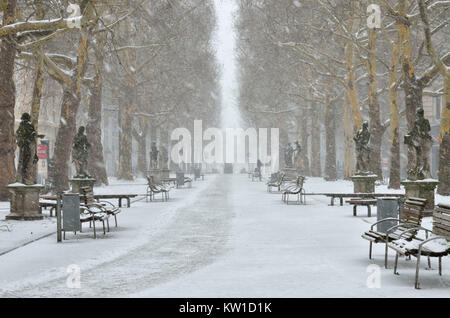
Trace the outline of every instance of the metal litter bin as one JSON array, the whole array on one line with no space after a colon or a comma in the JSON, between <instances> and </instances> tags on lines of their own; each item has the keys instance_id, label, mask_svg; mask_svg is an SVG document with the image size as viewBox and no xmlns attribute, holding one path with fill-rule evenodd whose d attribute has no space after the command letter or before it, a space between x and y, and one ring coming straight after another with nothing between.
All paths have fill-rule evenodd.
<instances>
[{"instance_id":1,"label":"metal litter bin","mask_svg":"<svg viewBox=\"0 0 450 318\"><path fill-rule=\"evenodd\" d=\"M71 231L76 232L81 230L80 213L80 198L78 194L62 194L62 212L63 225L62 230L65 232Z\"/></svg>"},{"instance_id":2,"label":"metal litter bin","mask_svg":"<svg viewBox=\"0 0 450 318\"><path fill-rule=\"evenodd\" d=\"M386 197L382 198L377 198L377 221L387 218L398 218L399 206L397 198L393 197ZM377 231L384 233L390 228L398 224L398 221L394 220L390 221L387 221L377 224Z\"/></svg>"},{"instance_id":3,"label":"metal litter bin","mask_svg":"<svg viewBox=\"0 0 450 318\"><path fill-rule=\"evenodd\" d=\"M180 187L184 185L185 181L184 172L176 172L177 186L178 187Z\"/></svg>"}]
</instances>

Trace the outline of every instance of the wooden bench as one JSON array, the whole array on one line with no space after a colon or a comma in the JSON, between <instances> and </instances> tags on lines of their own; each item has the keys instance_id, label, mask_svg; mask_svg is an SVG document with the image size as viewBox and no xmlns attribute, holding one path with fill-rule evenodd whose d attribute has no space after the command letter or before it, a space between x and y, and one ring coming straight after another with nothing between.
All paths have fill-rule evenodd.
<instances>
[{"instance_id":1,"label":"wooden bench","mask_svg":"<svg viewBox=\"0 0 450 318\"><path fill-rule=\"evenodd\" d=\"M81 191L86 195L82 196L80 194L80 199L83 198L84 202L80 200L80 221L81 225L80 232L82 232L82 225L85 223L89 223L89 228L93 227L94 233L94 239L97 238L96 227L96 222L101 222L103 227L103 234L106 235L106 227L109 232L109 218L110 212L100 203L96 203L91 194L88 194L88 190L82 188ZM66 231L63 227L62 231L63 233L63 239L66 239ZM108 224L105 227L105 221ZM117 218L116 220L116 227L117 225Z\"/></svg>"},{"instance_id":2,"label":"wooden bench","mask_svg":"<svg viewBox=\"0 0 450 318\"><path fill-rule=\"evenodd\" d=\"M259 169L258 171L256 167L254 171L253 171L251 179L252 179L252 183L255 179L259 179L260 182L262 179L261 171Z\"/></svg>"},{"instance_id":3,"label":"wooden bench","mask_svg":"<svg viewBox=\"0 0 450 318\"><path fill-rule=\"evenodd\" d=\"M401 234L406 230L420 226L424 215L424 211L427 200L426 199L408 197L403 206L400 214L400 218L386 218L378 221L372 224L369 231L364 232L361 236L370 242L369 247L369 259L372 259L372 248L373 244L381 243L385 243L385 266L387 269L388 253L388 242L399 239ZM392 227L386 231L386 233L374 230L375 225L389 221L395 221L400 223ZM417 234L417 230L409 232L403 237L408 240L412 240Z\"/></svg>"},{"instance_id":4,"label":"wooden bench","mask_svg":"<svg viewBox=\"0 0 450 318\"><path fill-rule=\"evenodd\" d=\"M108 201L96 199L95 196L89 187L83 187L79 190L82 192L80 198L84 204L87 209L92 212L90 207L98 208L99 205L102 209L102 212L106 213L108 217L112 215L115 220L115 227L119 226L118 225L117 220L117 215L121 212L120 208L115 206ZM107 221L108 229L109 232L109 221Z\"/></svg>"},{"instance_id":5,"label":"wooden bench","mask_svg":"<svg viewBox=\"0 0 450 318\"><path fill-rule=\"evenodd\" d=\"M137 194L94 194L93 197L98 203L102 200L109 199L118 199L118 207L122 207L122 201L123 199L127 200L127 207L129 208L131 205L131 199L136 197L139 195ZM52 201L56 201L56 199L57 199L55 195L44 195L40 196L40 199ZM84 194L80 194L81 196Z\"/></svg>"},{"instance_id":6,"label":"wooden bench","mask_svg":"<svg viewBox=\"0 0 450 318\"><path fill-rule=\"evenodd\" d=\"M99 202L102 200L109 199L118 199L118 207L121 208L122 206L122 201L124 198L127 202L127 208L130 208L131 204L131 199L136 197L139 195L135 194L98 194L93 196L96 201Z\"/></svg>"},{"instance_id":7,"label":"wooden bench","mask_svg":"<svg viewBox=\"0 0 450 318\"><path fill-rule=\"evenodd\" d=\"M288 185L282 189L282 201L286 203L287 204L289 204L289 195L297 195L297 204L301 203L306 204L306 202L303 194L305 192L303 188L304 181L306 178L302 176L298 176L295 183L293 184Z\"/></svg>"},{"instance_id":8,"label":"wooden bench","mask_svg":"<svg viewBox=\"0 0 450 318\"><path fill-rule=\"evenodd\" d=\"M380 197L393 197L404 198L406 194L390 193L305 193L305 196L317 195L330 197L331 198L330 202L330 206L334 206L334 200L338 198L340 201L340 206L343 206L344 202L344 198L356 198L365 199L372 198L372 199Z\"/></svg>"},{"instance_id":9,"label":"wooden bench","mask_svg":"<svg viewBox=\"0 0 450 318\"><path fill-rule=\"evenodd\" d=\"M163 178L161 179L161 183L166 184L173 184L173 186L176 186L177 182L177 178L173 178L169 177L167 178Z\"/></svg>"},{"instance_id":10,"label":"wooden bench","mask_svg":"<svg viewBox=\"0 0 450 318\"><path fill-rule=\"evenodd\" d=\"M275 187L277 188L278 192L280 192L283 181L285 177L285 174L283 173L279 173L274 180L273 177L267 184L267 190L268 192L272 192L272 188Z\"/></svg>"},{"instance_id":11,"label":"wooden bench","mask_svg":"<svg viewBox=\"0 0 450 318\"><path fill-rule=\"evenodd\" d=\"M168 201L169 199L169 194L170 188L165 186L164 184L158 184L154 182L152 177L150 176L151 177L146 177L148 182L147 188L147 192L146 197L148 203L148 200L152 201L155 200L155 194L161 194L162 196L162 201Z\"/></svg>"},{"instance_id":12,"label":"wooden bench","mask_svg":"<svg viewBox=\"0 0 450 318\"><path fill-rule=\"evenodd\" d=\"M353 205L353 216L357 216L357 207L360 206L366 206L367 208L367 213L368 217L371 217L371 206L376 206L377 202L377 200L371 199L352 199L345 202L350 203L348 204Z\"/></svg>"},{"instance_id":13,"label":"wooden bench","mask_svg":"<svg viewBox=\"0 0 450 318\"><path fill-rule=\"evenodd\" d=\"M389 248L395 250L396 254L394 270L394 274L397 274L398 260L399 255L410 256L414 256L417 258L415 282L415 288L419 290L419 273L421 256L426 256L428 259L428 264L431 268L429 258L432 257L438 257L439 275L442 276L442 258L450 254L450 205L442 204L438 204L433 211L433 230L431 231L422 227L418 227L415 229L408 229L403 232L398 239L388 243ZM425 239L421 239L416 237L411 240L408 240L409 233L417 230L425 232Z\"/></svg>"},{"instance_id":14,"label":"wooden bench","mask_svg":"<svg viewBox=\"0 0 450 318\"><path fill-rule=\"evenodd\" d=\"M53 213L56 209L57 203L55 202L39 202L39 206L41 214L43 209L49 209L50 215L50 217L53 217ZM55 199L56 201L56 198Z\"/></svg>"},{"instance_id":15,"label":"wooden bench","mask_svg":"<svg viewBox=\"0 0 450 318\"><path fill-rule=\"evenodd\" d=\"M5 231L11 232L11 230L8 225L0 225L0 230Z\"/></svg>"},{"instance_id":16,"label":"wooden bench","mask_svg":"<svg viewBox=\"0 0 450 318\"><path fill-rule=\"evenodd\" d=\"M103 234L106 235L105 220L107 223L107 227L109 232L109 216L103 207L99 204L91 204L90 206L82 205L80 207L80 220L81 224L89 222L89 227L93 226L94 234L94 240L97 236L96 231L96 227L95 222L98 221L102 222L103 228ZM63 228L63 239L65 239L65 234L66 232ZM82 233L82 227L80 231Z\"/></svg>"}]
</instances>

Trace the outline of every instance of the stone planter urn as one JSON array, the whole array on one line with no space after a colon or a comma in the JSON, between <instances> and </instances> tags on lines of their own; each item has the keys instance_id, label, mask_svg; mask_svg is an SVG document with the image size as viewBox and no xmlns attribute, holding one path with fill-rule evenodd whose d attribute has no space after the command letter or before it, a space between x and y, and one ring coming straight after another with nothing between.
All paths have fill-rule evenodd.
<instances>
[{"instance_id":1,"label":"stone planter urn","mask_svg":"<svg viewBox=\"0 0 450 318\"><path fill-rule=\"evenodd\" d=\"M351 177L354 185L354 193L375 193L375 182L378 178L377 175L355 175Z\"/></svg>"},{"instance_id":2,"label":"stone planter urn","mask_svg":"<svg viewBox=\"0 0 450 318\"><path fill-rule=\"evenodd\" d=\"M73 179L69 179L69 181L71 185L71 193L80 193L81 188L87 187L89 188L89 192L93 192L94 185L96 181L96 179L92 178L71 178Z\"/></svg>"},{"instance_id":3,"label":"stone planter urn","mask_svg":"<svg viewBox=\"0 0 450 318\"><path fill-rule=\"evenodd\" d=\"M433 179L427 179L423 180L417 180L415 181L407 180L400 183L405 187L405 191L406 197L415 197L420 198L428 200L427 201L424 212L426 216L431 216L434 209L435 203L435 189L438 185L438 181Z\"/></svg>"}]
</instances>

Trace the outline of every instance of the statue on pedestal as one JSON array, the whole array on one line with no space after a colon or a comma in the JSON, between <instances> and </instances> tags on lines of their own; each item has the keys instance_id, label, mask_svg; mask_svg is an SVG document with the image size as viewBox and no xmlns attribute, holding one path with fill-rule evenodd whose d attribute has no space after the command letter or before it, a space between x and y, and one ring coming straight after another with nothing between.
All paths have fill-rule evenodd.
<instances>
[{"instance_id":1,"label":"statue on pedestal","mask_svg":"<svg viewBox=\"0 0 450 318\"><path fill-rule=\"evenodd\" d=\"M293 149L293 164L294 166L297 170L301 168L301 151L302 149L298 141L295 141Z\"/></svg>"},{"instance_id":2,"label":"statue on pedestal","mask_svg":"<svg viewBox=\"0 0 450 318\"><path fill-rule=\"evenodd\" d=\"M150 169L158 169L158 164L159 152L158 150L155 142L152 142L150 156Z\"/></svg>"},{"instance_id":3,"label":"statue on pedestal","mask_svg":"<svg viewBox=\"0 0 450 318\"><path fill-rule=\"evenodd\" d=\"M357 157L356 172L357 175L361 175L370 174L369 169L370 170L369 166L370 146L369 148L370 135L369 128L368 130L369 125L367 121L364 121L361 129L357 133L355 137L353 138L355 142L356 146Z\"/></svg>"},{"instance_id":4,"label":"statue on pedestal","mask_svg":"<svg viewBox=\"0 0 450 318\"><path fill-rule=\"evenodd\" d=\"M39 204L39 196L40 192L44 187L36 184L36 163L38 162L37 149L37 138L43 138L43 135L38 135L31 121L31 116L27 113L23 113L19 126L16 133L17 144L19 148L19 161L16 176L16 183L7 185L6 188L11 192L10 213L4 218L7 220L42 220L43 218Z\"/></svg>"},{"instance_id":5,"label":"statue on pedestal","mask_svg":"<svg viewBox=\"0 0 450 318\"><path fill-rule=\"evenodd\" d=\"M42 136L38 136L31 122L31 116L27 113L23 113L20 124L16 132L17 143L19 148L19 160L17 173L15 181L27 185L32 185L36 183L36 176L34 175L35 171L34 167L38 161L37 152L37 138Z\"/></svg>"},{"instance_id":6,"label":"statue on pedestal","mask_svg":"<svg viewBox=\"0 0 450 318\"><path fill-rule=\"evenodd\" d=\"M87 139L87 136L84 134L85 128L84 126L80 126L78 131L73 140L72 161L75 165L76 171L76 178L91 178L87 171L87 166L89 150L91 146Z\"/></svg>"},{"instance_id":7,"label":"statue on pedestal","mask_svg":"<svg viewBox=\"0 0 450 318\"><path fill-rule=\"evenodd\" d=\"M408 180L422 180L427 178L431 178L430 165L429 161L431 149L433 142L430 133L431 128L428 120L424 116L424 110L421 108L416 111L416 118L413 129L404 137L404 143L409 146L414 148L416 154L415 167L408 171Z\"/></svg>"},{"instance_id":8,"label":"statue on pedestal","mask_svg":"<svg viewBox=\"0 0 450 318\"><path fill-rule=\"evenodd\" d=\"M293 156L294 150L291 144L292 143L288 143L288 144L285 149L284 153L285 165L286 168L292 168L293 166Z\"/></svg>"}]
</instances>

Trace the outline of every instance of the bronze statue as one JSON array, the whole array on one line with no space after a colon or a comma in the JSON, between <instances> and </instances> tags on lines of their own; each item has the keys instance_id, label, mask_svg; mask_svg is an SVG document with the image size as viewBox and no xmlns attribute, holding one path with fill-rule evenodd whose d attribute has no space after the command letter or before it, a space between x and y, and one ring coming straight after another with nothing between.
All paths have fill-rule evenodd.
<instances>
[{"instance_id":1,"label":"bronze statue","mask_svg":"<svg viewBox=\"0 0 450 318\"><path fill-rule=\"evenodd\" d=\"M367 121L364 121L361 129L357 133L355 137L353 138L355 142L356 146L357 157L356 172L358 174L370 174L369 167L369 163L370 149L369 145L370 139L369 125Z\"/></svg>"},{"instance_id":2,"label":"bronze statue","mask_svg":"<svg viewBox=\"0 0 450 318\"><path fill-rule=\"evenodd\" d=\"M31 185L36 183L36 176L34 175L35 171L34 167L38 161L37 152L37 142L36 140L38 136L31 122L31 116L27 113L23 113L21 117L21 121L19 126L16 132L17 143L19 148L19 160L17 173L16 177L16 181L27 185Z\"/></svg>"},{"instance_id":3,"label":"bronze statue","mask_svg":"<svg viewBox=\"0 0 450 318\"><path fill-rule=\"evenodd\" d=\"M155 142L152 142L150 156L150 168L152 169L156 169L158 168L158 164L159 152L158 150Z\"/></svg>"},{"instance_id":4,"label":"bronze statue","mask_svg":"<svg viewBox=\"0 0 450 318\"><path fill-rule=\"evenodd\" d=\"M291 143L288 143L287 147L286 147L284 152L285 160L285 164L286 168L291 168L293 167L293 163L292 158L293 160L293 154L294 150L292 147Z\"/></svg>"},{"instance_id":5,"label":"bronze statue","mask_svg":"<svg viewBox=\"0 0 450 318\"><path fill-rule=\"evenodd\" d=\"M431 128L428 120L424 116L424 110L420 107L416 113L416 118L413 129L404 137L404 143L409 146L414 148L416 154L415 163L415 167L408 171L408 179L413 180L422 180L427 178L431 178L430 165L429 161L431 149L433 142L430 133Z\"/></svg>"},{"instance_id":6,"label":"bronze statue","mask_svg":"<svg viewBox=\"0 0 450 318\"><path fill-rule=\"evenodd\" d=\"M296 169L300 168L300 164L299 164L301 160L300 154L302 149L298 141L295 141L293 149L293 167L294 165Z\"/></svg>"},{"instance_id":7,"label":"bronze statue","mask_svg":"<svg viewBox=\"0 0 450 318\"><path fill-rule=\"evenodd\" d=\"M164 169L168 169L168 152L165 146L160 146L160 157L159 155L160 163L160 168Z\"/></svg>"},{"instance_id":8,"label":"bronze statue","mask_svg":"<svg viewBox=\"0 0 450 318\"><path fill-rule=\"evenodd\" d=\"M84 134L85 128L84 126L80 126L78 131L73 140L72 161L75 165L76 171L76 178L89 178L90 176L87 171L87 166L89 150L91 146L88 140L86 135Z\"/></svg>"}]
</instances>

